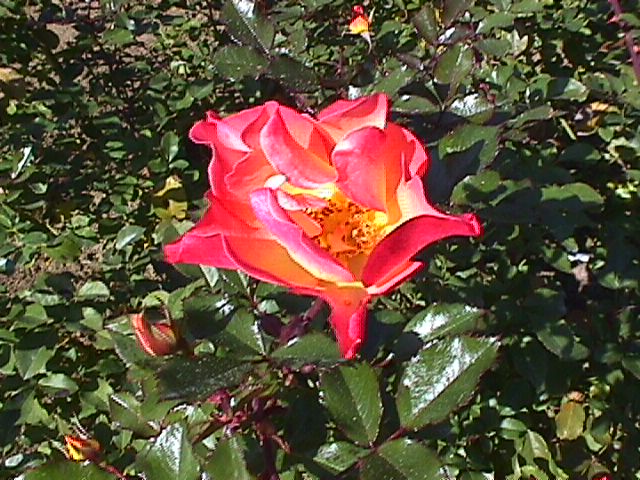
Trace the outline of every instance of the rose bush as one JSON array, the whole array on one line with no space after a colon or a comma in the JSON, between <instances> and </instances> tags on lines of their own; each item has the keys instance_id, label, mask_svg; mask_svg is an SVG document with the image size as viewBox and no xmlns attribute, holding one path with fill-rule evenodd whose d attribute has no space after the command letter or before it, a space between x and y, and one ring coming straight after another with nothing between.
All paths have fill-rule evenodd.
<instances>
[{"instance_id":1,"label":"rose bush","mask_svg":"<svg viewBox=\"0 0 640 480\"><path fill-rule=\"evenodd\" d=\"M411 132L388 120L389 102L385 95L379 94L350 101L340 100L320 112L316 119L275 102L245 110L225 118L209 112L206 119L195 124L190 132L191 141L209 146L213 153L208 172L211 188L207 195L209 206L200 222L176 242L165 247L165 257L169 263L192 263L242 271L258 279L287 287L297 293L318 296L331 306L330 322L335 331L342 355L352 359L364 340L367 305L373 296L385 294L417 272L424 265L412 258L424 247L450 236L479 236L483 229L474 214L455 216L442 213L427 202L421 177L426 173L429 159L423 147Z\"/></svg>"}]
</instances>

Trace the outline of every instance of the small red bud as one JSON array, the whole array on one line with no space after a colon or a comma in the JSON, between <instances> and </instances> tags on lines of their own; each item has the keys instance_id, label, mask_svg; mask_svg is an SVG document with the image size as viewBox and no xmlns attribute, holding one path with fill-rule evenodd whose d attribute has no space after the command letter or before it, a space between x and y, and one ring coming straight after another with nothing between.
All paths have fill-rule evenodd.
<instances>
[{"instance_id":1,"label":"small red bud","mask_svg":"<svg viewBox=\"0 0 640 480\"><path fill-rule=\"evenodd\" d=\"M592 477L592 480L613 480L613 476L606 472L600 472Z\"/></svg>"},{"instance_id":2,"label":"small red bud","mask_svg":"<svg viewBox=\"0 0 640 480\"><path fill-rule=\"evenodd\" d=\"M71 460L81 462L86 460L93 461L99 461L101 454L101 448L99 442L95 440L69 435L64 436L65 442L65 455Z\"/></svg>"},{"instance_id":3,"label":"small red bud","mask_svg":"<svg viewBox=\"0 0 640 480\"><path fill-rule=\"evenodd\" d=\"M166 323L157 323L151 324L144 313L140 313L131 315L132 324L136 338L141 348L148 354L152 356L159 356L170 355L176 353L178 349L178 337L172 326Z\"/></svg>"}]
</instances>

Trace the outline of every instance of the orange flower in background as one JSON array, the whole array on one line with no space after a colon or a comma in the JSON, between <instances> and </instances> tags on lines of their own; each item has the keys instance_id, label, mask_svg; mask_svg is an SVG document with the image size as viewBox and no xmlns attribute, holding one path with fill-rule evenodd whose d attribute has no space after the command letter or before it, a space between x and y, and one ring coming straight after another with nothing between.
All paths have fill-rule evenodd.
<instances>
[{"instance_id":1,"label":"orange flower in background","mask_svg":"<svg viewBox=\"0 0 640 480\"><path fill-rule=\"evenodd\" d=\"M65 453L68 459L79 462L87 460L95 462L100 460L101 452L101 447L98 441L91 439L68 435L64 436L65 442Z\"/></svg>"},{"instance_id":2,"label":"orange flower in background","mask_svg":"<svg viewBox=\"0 0 640 480\"><path fill-rule=\"evenodd\" d=\"M370 51L372 46L371 39L371 33L370 29L371 25L371 18L365 14L364 8L360 5L355 5L352 9L352 15L349 27L349 33L362 36L367 42L369 46Z\"/></svg>"},{"instance_id":3,"label":"orange flower in background","mask_svg":"<svg viewBox=\"0 0 640 480\"><path fill-rule=\"evenodd\" d=\"M150 323L144 313L140 313L131 315L133 329L137 340L141 348L148 354L152 356L161 356L175 354L179 349L179 337L171 324L167 323Z\"/></svg>"},{"instance_id":4,"label":"orange flower in background","mask_svg":"<svg viewBox=\"0 0 640 480\"><path fill-rule=\"evenodd\" d=\"M352 16L351 21L349 25L349 30L351 34L361 35L366 33L370 33L371 19L365 14L364 9L361 5L357 5L352 8Z\"/></svg>"},{"instance_id":5,"label":"orange flower in background","mask_svg":"<svg viewBox=\"0 0 640 480\"><path fill-rule=\"evenodd\" d=\"M372 297L389 292L424 266L413 258L423 248L450 236L481 236L482 228L474 214L451 216L439 211L427 202L421 177L426 173L429 159L423 147L411 132L388 120L389 103L385 95L379 94L354 100L339 100L313 118L273 101L223 118L211 112L191 129L190 138L195 142L209 146L214 153L208 171L211 188L207 195L209 206L200 222L176 242L164 248L167 262L200 264L242 271L258 279L287 287L296 293L320 297L331 306L330 320L344 358L354 357L364 341L367 306Z\"/></svg>"}]
</instances>

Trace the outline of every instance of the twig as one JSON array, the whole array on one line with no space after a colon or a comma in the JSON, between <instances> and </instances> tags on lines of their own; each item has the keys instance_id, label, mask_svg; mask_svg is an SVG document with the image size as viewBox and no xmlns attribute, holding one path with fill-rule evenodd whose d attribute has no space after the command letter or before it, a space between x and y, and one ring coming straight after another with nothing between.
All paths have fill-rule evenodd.
<instances>
[{"instance_id":1,"label":"twig","mask_svg":"<svg viewBox=\"0 0 640 480\"><path fill-rule=\"evenodd\" d=\"M624 32L624 40L630 55L633 67L637 81L640 83L640 51L637 51L634 42L634 40L630 32ZM615 14L614 20L619 24L619 20L620 16L624 13L621 7L619 0L608 0Z\"/></svg>"},{"instance_id":2,"label":"twig","mask_svg":"<svg viewBox=\"0 0 640 480\"><path fill-rule=\"evenodd\" d=\"M320 298L316 298L313 303L309 310L303 315L304 322L310 322L319 314L322 309L324 305L324 301Z\"/></svg>"}]
</instances>

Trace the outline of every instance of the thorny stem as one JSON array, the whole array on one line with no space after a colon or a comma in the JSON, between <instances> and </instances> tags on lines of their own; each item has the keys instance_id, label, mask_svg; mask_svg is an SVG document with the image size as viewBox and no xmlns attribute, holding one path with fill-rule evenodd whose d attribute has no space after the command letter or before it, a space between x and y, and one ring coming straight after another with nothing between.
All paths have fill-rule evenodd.
<instances>
[{"instance_id":1,"label":"thorny stem","mask_svg":"<svg viewBox=\"0 0 640 480\"><path fill-rule=\"evenodd\" d=\"M633 67L637 81L640 83L640 49L636 50L633 37L629 31L624 33L624 40L630 56ZM608 0L615 14L614 20L619 23L619 18L623 13L619 0Z\"/></svg>"},{"instance_id":2,"label":"thorny stem","mask_svg":"<svg viewBox=\"0 0 640 480\"><path fill-rule=\"evenodd\" d=\"M116 468L111 465L107 464L100 465L103 470L114 475L120 480L128 480L128 477L126 476Z\"/></svg>"},{"instance_id":3,"label":"thorny stem","mask_svg":"<svg viewBox=\"0 0 640 480\"><path fill-rule=\"evenodd\" d=\"M275 463L275 452L273 442L270 438L264 438L262 444L263 454L265 462L265 468L262 476L262 480L280 480Z\"/></svg>"},{"instance_id":4,"label":"thorny stem","mask_svg":"<svg viewBox=\"0 0 640 480\"><path fill-rule=\"evenodd\" d=\"M309 310L304 314L304 321L309 322L315 318L319 314L322 309L324 305L324 301L320 298L316 298L313 303Z\"/></svg>"}]
</instances>

